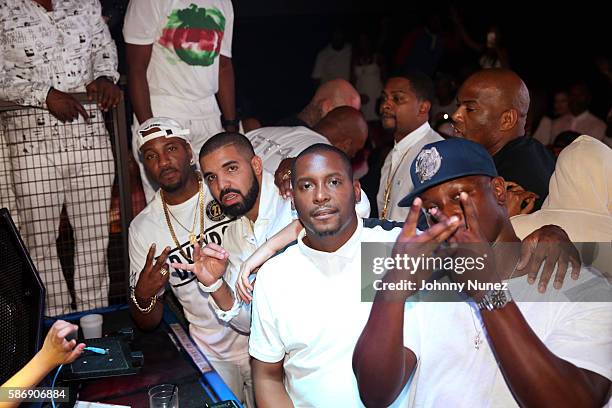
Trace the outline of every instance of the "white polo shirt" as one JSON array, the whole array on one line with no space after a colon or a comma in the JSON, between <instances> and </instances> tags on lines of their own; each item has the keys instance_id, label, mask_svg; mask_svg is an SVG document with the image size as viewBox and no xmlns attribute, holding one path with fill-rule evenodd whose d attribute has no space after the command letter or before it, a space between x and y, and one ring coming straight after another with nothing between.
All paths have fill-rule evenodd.
<instances>
[{"instance_id":1,"label":"white polo shirt","mask_svg":"<svg viewBox=\"0 0 612 408\"><path fill-rule=\"evenodd\" d=\"M274 363L284 359L285 387L295 407L350 407L363 406L359 397L356 380L352 370L352 356L355 345L368 319L371 303L361 302L361 242L394 242L401 228L388 228L396 224L375 220L363 220L358 217L358 226L351 238L333 254L317 251L303 244L304 230L300 233L297 243L269 261L261 267L255 287L253 306L253 316L249 349L251 355L260 361ZM406 406L407 386L393 406Z\"/></svg>"}]
</instances>

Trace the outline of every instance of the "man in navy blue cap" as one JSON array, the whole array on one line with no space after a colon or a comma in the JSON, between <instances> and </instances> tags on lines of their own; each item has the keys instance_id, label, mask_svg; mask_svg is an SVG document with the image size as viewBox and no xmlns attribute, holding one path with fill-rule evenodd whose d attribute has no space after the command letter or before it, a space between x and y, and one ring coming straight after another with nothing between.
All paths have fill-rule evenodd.
<instances>
[{"instance_id":1,"label":"man in navy blue cap","mask_svg":"<svg viewBox=\"0 0 612 408\"><path fill-rule=\"evenodd\" d=\"M429 271L419 268L411 273L394 267L383 278L384 283L415 282L414 286L403 284L400 290L382 290L377 292L368 322L354 350L353 365L362 401L368 406L387 406L410 380L412 400L416 406L536 406L546 404L555 406L602 406L612 379L612 293L603 283L604 302L576 302L576 293L583 293L584 281L600 283L594 275L583 269L577 278L577 265L573 265L573 281L566 281L566 290L538 293L534 287L522 284L524 272L517 270L521 249L511 243L519 243L508 217L505 205L506 193L504 178L498 177L493 159L482 146L464 139L452 139L425 145L412 164L410 174L416 189L399 203L411 209L394 249L394 255L432 257L442 241L458 244L479 244L486 252L482 275L500 284L499 288L459 290L468 296L453 302L412 302L419 288L438 281ZM416 222L422 209L431 216L433 233L416 234ZM448 273L450 283L465 283L469 274L458 271L456 265ZM466 245L450 245L454 261ZM535 301L524 302L526 293L532 293ZM552 294L562 303L552 303Z\"/></svg>"}]
</instances>

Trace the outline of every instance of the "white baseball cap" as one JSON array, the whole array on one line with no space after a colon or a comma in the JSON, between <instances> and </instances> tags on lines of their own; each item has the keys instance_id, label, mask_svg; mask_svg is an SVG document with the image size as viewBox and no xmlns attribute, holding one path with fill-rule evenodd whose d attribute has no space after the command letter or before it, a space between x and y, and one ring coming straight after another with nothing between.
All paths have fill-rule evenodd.
<instances>
[{"instance_id":1,"label":"white baseball cap","mask_svg":"<svg viewBox=\"0 0 612 408\"><path fill-rule=\"evenodd\" d=\"M153 117L141 124L137 131L137 141L138 149L140 150L144 144L151 140L155 139L159 137L164 137L168 138L173 137L178 137L189 143L188 139L185 136L190 134L190 130L184 128L175 120L164 117ZM155 128L160 130L149 133L147 132Z\"/></svg>"}]
</instances>

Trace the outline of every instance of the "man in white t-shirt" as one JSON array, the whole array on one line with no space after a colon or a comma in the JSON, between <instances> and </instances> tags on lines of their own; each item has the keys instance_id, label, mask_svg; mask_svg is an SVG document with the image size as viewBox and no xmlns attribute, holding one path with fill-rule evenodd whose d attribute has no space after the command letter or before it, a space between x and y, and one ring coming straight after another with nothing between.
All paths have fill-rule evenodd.
<instances>
[{"instance_id":1,"label":"man in white t-shirt","mask_svg":"<svg viewBox=\"0 0 612 408\"><path fill-rule=\"evenodd\" d=\"M503 178L498 177L493 159L482 146L464 139L451 139L425 145L409 170L416 189L398 204L412 208L394 249L394 256L427 257L445 240L456 246L450 260L461 260L456 256L469 244L481 244L469 248L484 251L471 254L472 266L482 262L482 267L467 268L468 262L462 257L467 272L451 267L448 273L455 292L463 292L471 301L465 303L465 297L445 302L415 302L416 294L424 282L437 283L443 282L422 268L407 271L393 265L381 281L387 284L402 283L401 290L381 290L376 294L368 322L355 349L353 364L362 399L366 405L381 406L394 401L396 395L410 382L410 405L467 407L478 406L600 406L605 403L612 376L612 289L605 279L582 268L578 280L568 280L561 291L539 292L535 286L528 286L517 268L522 251L509 219L505 205L506 190ZM416 223L422 208L434 222L426 234L416 235ZM471 283L495 283L498 287L458 287ZM554 272L546 266L543 274Z\"/></svg>"},{"instance_id":2,"label":"man in white t-shirt","mask_svg":"<svg viewBox=\"0 0 612 408\"><path fill-rule=\"evenodd\" d=\"M126 44L126 52L129 69L128 77L129 91L135 114L133 130L133 153L138 160L139 153L136 145L138 124L154 116L172 117L192 132L188 137L196 154L207 139L225 128L234 131L239 128L235 110L234 74L231 56L234 15L231 0L162 0L153 2L146 0L131 0L126 14L123 31ZM147 202L151 201L157 188L148 178L141 161L137 160L140 164L142 180ZM223 128L220 113L223 117Z\"/></svg>"},{"instance_id":3,"label":"man in white t-shirt","mask_svg":"<svg viewBox=\"0 0 612 408\"><path fill-rule=\"evenodd\" d=\"M293 221L293 213L290 201L282 198L271 174L265 170L260 157L256 155L250 142L243 134L226 132L214 136L204 144L200 153L200 162L204 178L214 198L219 202L224 213L238 219L224 232L224 246L209 244L198 253L193 265L175 265L195 273L200 283L200 287L211 293L210 303L220 319L229 323L240 332L249 333L251 323L251 306L240 301L236 295L236 283L239 277L242 264L260 247ZM362 205L356 204L356 212L367 215L371 211L367 202Z\"/></svg>"},{"instance_id":4,"label":"man in white t-shirt","mask_svg":"<svg viewBox=\"0 0 612 408\"><path fill-rule=\"evenodd\" d=\"M256 155L262 158L264 168L274 175L282 160L295 157L306 148L317 143L331 144L339 148L351 158L363 147L368 135L368 126L360 110L348 106L341 106L335 108L328 113L311 129L304 126L293 126L264 127L250 131L245 136L251 141Z\"/></svg>"},{"instance_id":5,"label":"man in white t-shirt","mask_svg":"<svg viewBox=\"0 0 612 408\"><path fill-rule=\"evenodd\" d=\"M186 138L189 131L170 118L151 118L142 125L137 133L138 143L148 173L161 187L147 207L132 221L129 230L130 278L130 309L137 326L143 329L152 329L158 325L163 316L163 292L168 284L182 306L192 338L237 398L250 404L252 392L249 358L247 348L248 337L236 331L226 323L218 319L215 313L208 305L209 293L200 289L195 275L188 270L170 267L169 263L193 263L194 246L206 243L223 244L223 233L234 221L225 215L217 202L213 198L198 172L193 169L192 150Z\"/></svg>"},{"instance_id":6,"label":"man in white t-shirt","mask_svg":"<svg viewBox=\"0 0 612 408\"><path fill-rule=\"evenodd\" d=\"M400 230L392 231L393 223L376 220L364 220L357 216L354 206L360 195L359 181L353 181L350 162L344 153L331 145L317 144L306 149L297 157L292 169L293 200L301 222L305 229L300 233L296 244L290 246L281 254L271 259L261 267L255 286L250 344L257 402L259 406L286 406L345 407L360 406L357 386L351 372L351 355L356 340L366 321L370 305L360 302L360 262L361 242L394 240ZM401 396L397 403L399 407L404 400Z\"/></svg>"},{"instance_id":7,"label":"man in white t-shirt","mask_svg":"<svg viewBox=\"0 0 612 408\"><path fill-rule=\"evenodd\" d=\"M350 80L350 74L352 51L351 44L345 41L344 33L341 28L336 28L332 34L331 42L317 54L312 74L312 78L320 83L324 83L330 80L339 79Z\"/></svg>"}]
</instances>

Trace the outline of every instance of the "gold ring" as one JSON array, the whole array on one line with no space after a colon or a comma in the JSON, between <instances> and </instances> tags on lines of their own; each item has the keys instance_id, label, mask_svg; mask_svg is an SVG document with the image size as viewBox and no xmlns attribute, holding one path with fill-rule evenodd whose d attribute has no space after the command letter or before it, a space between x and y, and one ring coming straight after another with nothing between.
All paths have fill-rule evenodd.
<instances>
[{"instance_id":1,"label":"gold ring","mask_svg":"<svg viewBox=\"0 0 612 408\"><path fill-rule=\"evenodd\" d=\"M162 267L159 271L163 278L166 274L168 274L169 270L164 267Z\"/></svg>"},{"instance_id":2,"label":"gold ring","mask_svg":"<svg viewBox=\"0 0 612 408\"><path fill-rule=\"evenodd\" d=\"M289 179L291 175L291 170L288 170L282 175L281 180L284 181L285 181Z\"/></svg>"}]
</instances>

